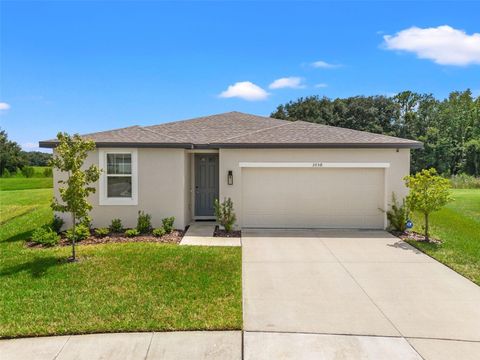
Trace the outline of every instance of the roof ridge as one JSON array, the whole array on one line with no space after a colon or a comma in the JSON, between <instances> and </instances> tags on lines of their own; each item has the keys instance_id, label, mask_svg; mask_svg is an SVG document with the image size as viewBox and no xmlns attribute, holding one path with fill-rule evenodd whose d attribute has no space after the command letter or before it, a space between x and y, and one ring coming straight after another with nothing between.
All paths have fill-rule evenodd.
<instances>
[{"instance_id":1,"label":"roof ridge","mask_svg":"<svg viewBox=\"0 0 480 360\"><path fill-rule=\"evenodd\" d=\"M89 133L85 134L81 134L81 136L87 136L96 134L101 133L117 131L134 128L138 127L142 127L138 125L132 125L130 126L119 128L107 130L103 130Z\"/></svg>"},{"instance_id":2,"label":"roof ridge","mask_svg":"<svg viewBox=\"0 0 480 360\"><path fill-rule=\"evenodd\" d=\"M205 115L197 117L191 118L182 119L173 121L164 122L159 124L149 125L146 127L156 127L165 125L181 123L185 122L198 120L202 120L206 118L214 117L215 116L219 116L232 113L239 113L235 111L229 111L229 112L214 114Z\"/></svg>"},{"instance_id":3,"label":"roof ridge","mask_svg":"<svg viewBox=\"0 0 480 360\"><path fill-rule=\"evenodd\" d=\"M295 123L295 121L290 121L286 120L289 122L281 124L265 128L257 130L251 132L247 132L242 134L227 138L222 139L218 139L225 141L233 139L240 137L249 135L257 133L264 131L273 129L284 126L289 125ZM212 143L219 143L219 141L217 139L216 141ZM274 119L277 120L279 119Z\"/></svg>"},{"instance_id":4,"label":"roof ridge","mask_svg":"<svg viewBox=\"0 0 480 360\"><path fill-rule=\"evenodd\" d=\"M173 137L173 136L168 135L161 132L158 132L154 130L146 128L147 127L140 127L140 129L146 131L156 134L156 135L160 135L173 139L173 140L181 142L181 139Z\"/></svg>"}]
</instances>

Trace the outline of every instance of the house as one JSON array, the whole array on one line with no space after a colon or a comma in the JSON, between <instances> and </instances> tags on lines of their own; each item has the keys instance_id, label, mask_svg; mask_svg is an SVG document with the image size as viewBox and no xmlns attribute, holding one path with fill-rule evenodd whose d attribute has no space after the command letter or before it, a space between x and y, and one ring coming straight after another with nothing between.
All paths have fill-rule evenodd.
<instances>
[{"instance_id":1,"label":"house","mask_svg":"<svg viewBox=\"0 0 480 360\"><path fill-rule=\"evenodd\" d=\"M423 147L420 142L405 139L300 121L294 122L236 112L215 115L151 126L135 126L90 134L83 136L95 141L97 149L89 155L86 164L97 164L102 170L96 193L91 195L93 226L108 226L113 218L120 218L126 227L134 227L139 209L151 214L153 226L159 226L163 217L174 216L176 228L183 228L194 220L214 218L214 199L231 198L237 215L237 227L289 228L351 228L384 229L387 224L385 212L394 192L399 199L406 195L403 177L409 174L410 149ZM56 148L56 140L40 141L40 147ZM58 196L58 181L63 174L54 173L55 192Z\"/></svg>"}]
</instances>

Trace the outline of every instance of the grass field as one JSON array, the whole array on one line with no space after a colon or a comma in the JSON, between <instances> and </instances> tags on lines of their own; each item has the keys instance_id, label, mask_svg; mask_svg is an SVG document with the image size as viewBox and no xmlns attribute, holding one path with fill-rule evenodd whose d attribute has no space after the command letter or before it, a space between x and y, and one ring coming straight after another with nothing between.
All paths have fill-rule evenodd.
<instances>
[{"instance_id":1,"label":"grass field","mask_svg":"<svg viewBox=\"0 0 480 360\"><path fill-rule=\"evenodd\" d=\"M53 178L43 177L26 178L20 177L13 177L11 178L0 178L0 191L17 190L37 189L52 188L53 186Z\"/></svg>"},{"instance_id":2,"label":"grass field","mask_svg":"<svg viewBox=\"0 0 480 360\"><path fill-rule=\"evenodd\" d=\"M241 248L201 247L188 247L150 243L112 244L93 246L78 246L78 254L81 260L78 264L65 262L70 253L70 248L33 249L24 247L24 240L30 236L32 230L50 221L52 215L49 205L52 194L52 188L31 189L32 185L24 182L38 179L1 179L9 181L9 190L0 191L0 305L0 337L8 337L124 331L200 330L240 329L242 325L241 288ZM25 184L29 189L20 190Z\"/></svg>"},{"instance_id":3,"label":"grass field","mask_svg":"<svg viewBox=\"0 0 480 360\"><path fill-rule=\"evenodd\" d=\"M453 196L455 200L447 205L445 208L435 213L431 217L431 236L442 240L441 244L429 244L413 241L409 243L449 266L453 269L480 285L480 189L452 189ZM416 225L414 230L422 232L421 225L423 220L418 214L413 218Z\"/></svg>"}]
</instances>

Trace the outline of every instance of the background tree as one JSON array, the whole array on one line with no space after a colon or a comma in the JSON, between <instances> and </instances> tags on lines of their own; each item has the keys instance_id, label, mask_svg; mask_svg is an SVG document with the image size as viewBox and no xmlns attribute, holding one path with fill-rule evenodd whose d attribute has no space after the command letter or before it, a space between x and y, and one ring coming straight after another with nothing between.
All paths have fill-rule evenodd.
<instances>
[{"instance_id":1,"label":"background tree","mask_svg":"<svg viewBox=\"0 0 480 360\"><path fill-rule=\"evenodd\" d=\"M0 176L4 175L5 169L6 169L10 172L15 172L20 169L26 164L26 160L22 155L22 151L20 146L15 142L9 140L6 131L0 129Z\"/></svg>"},{"instance_id":2,"label":"background tree","mask_svg":"<svg viewBox=\"0 0 480 360\"><path fill-rule=\"evenodd\" d=\"M410 211L420 211L424 216L425 222L424 226L425 230L425 239L429 241L429 215L433 212L439 210L451 200L450 189L450 181L438 175L434 168L427 170L423 170L414 175L407 176L404 180L406 185L410 190L410 191L406 199L407 206Z\"/></svg>"},{"instance_id":3,"label":"background tree","mask_svg":"<svg viewBox=\"0 0 480 360\"><path fill-rule=\"evenodd\" d=\"M94 141L82 139L78 134L71 136L66 133L58 133L57 138L60 144L55 148L55 153L51 161L51 166L67 174L67 180L58 180L58 184L66 186L60 186L59 190L61 202L54 198L52 203L52 207L54 211L66 212L70 213L72 221L72 232L74 235L72 238L72 253L71 262L76 260L75 246L76 240L76 228L77 222L88 216L88 212L92 209L92 205L88 201L88 196L95 192L95 188L89 185L98 180L100 172L96 165L92 165L86 169L82 169L89 152L95 149Z\"/></svg>"},{"instance_id":4,"label":"background tree","mask_svg":"<svg viewBox=\"0 0 480 360\"><path fill-rule=\"evenodd\" d=\"M313 96L302 98L278 106L271 116L277 118L289 120L302 120L317 123L397 136L424 142L424 149L412 151L411 170L415 173L425 168L434 167L443 175L453 175L464 172L473 175L478 175L478 148L477 144L480 140L480 96L475 99L470 90L461 92L452 92L445 100L438 100L431 94L421 94L409 91L405 91L391 97L381 96L361 96L346 98L339 98L332 100L326 97Z\"/></svg>"},{"instance_id":5,"label":"background tree","mask_svg":"<svg viewBox=\"0 0 480 360\"><path fill-rule=\"evenodd\" d=\"M23 151L22 154L26 161L28 165L33 166L48 166L49 162L52 158L52 154L38 151L28 151L30 152Z\"/></svg>"}]
</instances>

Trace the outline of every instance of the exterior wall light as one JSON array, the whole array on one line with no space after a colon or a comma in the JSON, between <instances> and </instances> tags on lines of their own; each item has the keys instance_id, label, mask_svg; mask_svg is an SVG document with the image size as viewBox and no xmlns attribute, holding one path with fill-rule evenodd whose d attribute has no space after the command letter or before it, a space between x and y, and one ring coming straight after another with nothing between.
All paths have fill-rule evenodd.
<instances>
[{"instance_id":1,"label":"exterior wall light","mask_svg":"<svg viewBox=\"0 0 480 360\"><path fill-rule=\"evenodd\" d=\"M227 177L227 181L228 185L233 185L233 172L234 171L230 170L229 169Z\"/></svg>"}]
</instances>

